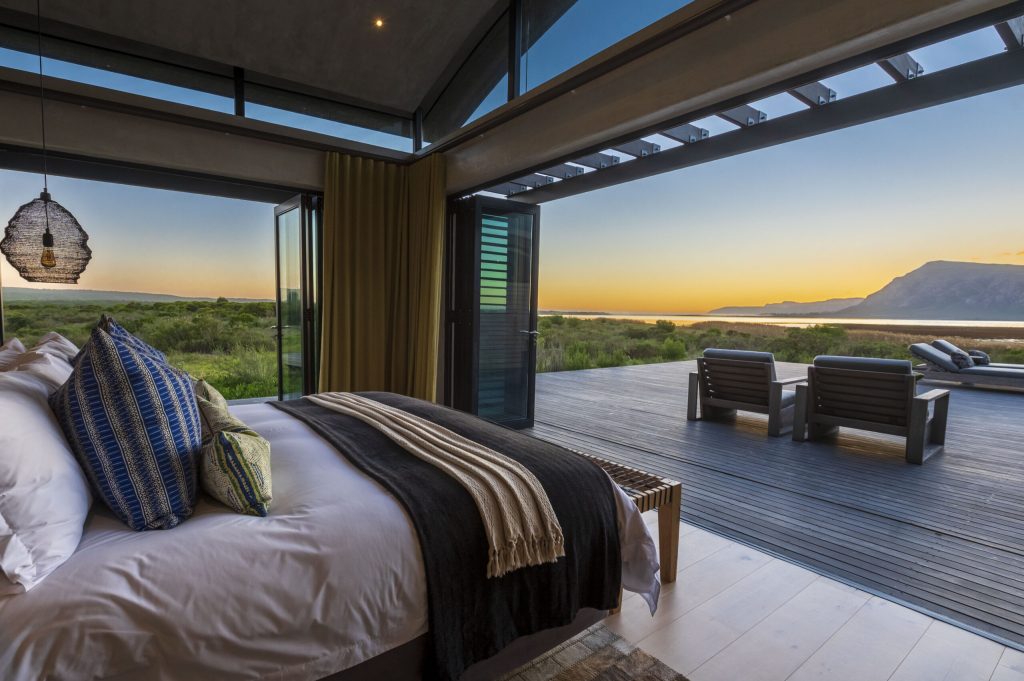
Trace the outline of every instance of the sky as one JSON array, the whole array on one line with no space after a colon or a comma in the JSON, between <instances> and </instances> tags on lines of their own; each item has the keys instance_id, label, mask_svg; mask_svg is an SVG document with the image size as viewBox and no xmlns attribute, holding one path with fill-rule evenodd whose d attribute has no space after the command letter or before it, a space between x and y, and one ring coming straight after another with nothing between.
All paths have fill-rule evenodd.
<instances>
[{"instance_id":1,"label":"sky","mask_svg":"<svg viewBox=\"0 0 1024 681\"><path fill-rule=\"evenodd\" d=\"M704 312L720 306L864 296L928 261L937 259L1024 264L1024 221L1019 198L1024 181L1019 158L1020 121L1024 120L1023 86L545 204L541 211L540 307L544 309L652 312ZM274 287L273 207L264 204L56 177L50 179L51 194L77 217L89 234L94 257L80 281L79 288L170 293L179 295L271 298ZM629 25L610 0L577 3L527 54L526 81L530 88L644 25ZM69 66L47 60L47 72L227 111L231 103L221 98L89 69L65 73ZM1003 46L993 30L988 29L913 53L929 72L999 52ZM42 189L39 175L0 170L0 226ZM843 97L892 82L881 69L871 66L825 81ZM785 93L756 104L774 118L803 108ZM644 5L653 21L684 3L680 0L652 0ZM25 56L0 49L0 63L30 70L36 68ZM0 267L3 286L26 285L4 259ZM719 119L698 122L716 135L733 127ZM578 36L567 53L565 36Z\"/></svg>"}]
</instances>

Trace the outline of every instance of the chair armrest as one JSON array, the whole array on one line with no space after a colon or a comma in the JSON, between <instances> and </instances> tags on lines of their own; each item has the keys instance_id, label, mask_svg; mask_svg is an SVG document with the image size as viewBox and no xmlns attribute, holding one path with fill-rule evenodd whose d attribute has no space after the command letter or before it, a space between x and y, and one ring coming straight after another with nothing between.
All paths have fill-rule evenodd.
<instances>
[{"instance_id":1,"label":"chair armrest","mask_svg":"<svg viewBox=\"0 0 1024 681\"><path fill-rule=\"evenodd\" d=\"M944 398L948 398L950 394L950 390L940 389L934 389L916 396L913 399L931 402Z\"/></svg>"},{"instance_id":2,"label":"chair armrest","mask_svg":"<svg viewBox=\"0 0 1024 681\"><path fill-rule=\"evenodd\" d=\"M777 379L771 383L782 385L788 385L805 382L807 381L807 377L805 375L804 377L800 377L785 379Z\"/></svg>"}]
</instances>

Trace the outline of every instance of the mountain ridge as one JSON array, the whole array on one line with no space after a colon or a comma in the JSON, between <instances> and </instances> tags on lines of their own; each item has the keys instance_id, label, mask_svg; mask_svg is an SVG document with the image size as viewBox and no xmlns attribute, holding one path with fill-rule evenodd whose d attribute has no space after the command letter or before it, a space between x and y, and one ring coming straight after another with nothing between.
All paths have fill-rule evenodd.
<instances>
[{"instance_id":1,"label":"mountain ridge","mask_svg":"<svg viewBox=\"0 0 1024 681\"><path fill-rule=\"evenodd\" d=\"M777 303L770 303L759 306L727 306L712 310L706 313L710 315L771 316L786 316L802 314L819 314L837 312L862 302L864 298L857 297L855 298L834 298L821 301L807 302L786 301Z\"/></svg>"}]
</instances>

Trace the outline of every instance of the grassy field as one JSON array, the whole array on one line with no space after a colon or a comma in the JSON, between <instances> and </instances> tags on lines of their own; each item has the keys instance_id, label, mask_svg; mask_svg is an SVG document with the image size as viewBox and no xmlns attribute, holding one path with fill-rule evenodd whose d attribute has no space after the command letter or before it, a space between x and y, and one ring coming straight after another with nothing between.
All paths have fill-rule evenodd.
<instances>
[{"instance_id":1,"label":"grassy field","mask_svg":"<svg viewBox=\"0 0 1024 681\"><path fill-rule=\"evenodd\" d=\"M943 336L961 347L986 350L996 362L1024 363L1024 343L1013 343L1008 339L1024 337L1023 329L963 327L946 328L878 326L870 327L816 326L802 329L752 323L703 322L690 326L678 326L666 319L653 324L610 318L586 319L547 315L539 321L538 372L561 371L676 361L697 357L704 348L713 347L770 351L781 361L810 363L818 353L910 359L908 344ZM210 382L229 399L277 396L276 315L274 302L232 302L222 299L215 302L188 301L165 303L106 303L84 304L40 302L10 302L4 308L7 337L19 337L29 346L44 333L55 330L82 346L103 312L112 315L122 326L167 354L170 363Z\"/></svg>"},{"instance_id":2,"label":"grassy field","mask_svg":"<svg viewBox=\"0 0 1024 681\"><path fill-rule=\"evenodd\" d=\"M805 328L787 328L773 325L752 323L704 322L688 326L679 326L665 319L654 324L610 318L583 319L557 316L541 316L539 324L538 371L560 371L664 362L695 358L707 347L770 351L781 361L810 363L817 354L912 359L906 347L912 343L944 337L960 347L985 350L995 362L1024 363L1024 343L1013 343L1009 339L1024 337L1024 329L961 327L942 328L889 326L849 327L825 325Z\"/></svg>"},{"instance_id":3,"label":"grassy field","mask_svg":"<svg viewBox=\"0 0 1024 681\"><path fill-rule=\"evenodd\" d=\"M166 353L171 364L187 371L195 377L206 379L229 399L277 396L276 334L276 304L269 302L231 302L221 298L216 302L188 301L165 303L104 303L88 304L25 302L11 302L4 305L6 336L20 337L28 346L46 332L55 330L81 346L103 313L109 314L131 332Z\"/></svg>"}]
</instances>

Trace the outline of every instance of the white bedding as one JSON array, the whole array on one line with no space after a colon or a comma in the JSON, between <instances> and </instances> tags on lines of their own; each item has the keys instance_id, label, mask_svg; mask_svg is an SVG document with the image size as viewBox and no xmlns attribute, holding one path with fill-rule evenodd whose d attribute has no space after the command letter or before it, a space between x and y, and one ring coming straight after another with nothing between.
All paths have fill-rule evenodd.
<instances>
[{"instance_id":1,"label":"white bedding","mask_svg":"<svg viewBox=\"0 0 1024 681\"><path fill-rule=\"evenodd\" d=\"M32 591L0 599L0 666L5 680L118 678L143 680L318 679L406 643L426 632L426 588L416 533L397 501L299 421L267 404L237 406L233 412L272 442L273 501L269 518L241 516L203 496L192 518L171 531L132 532L97 504L76 554ZM655 547L636 508L621 492L618 500L623 550L625 588L642 593L654 609L658 592Z\"/></svg>"}]
</instances>

